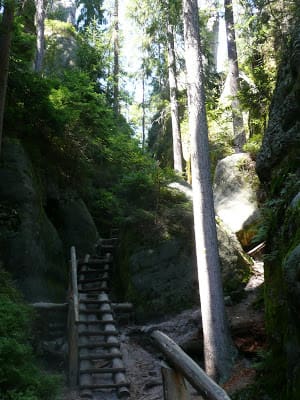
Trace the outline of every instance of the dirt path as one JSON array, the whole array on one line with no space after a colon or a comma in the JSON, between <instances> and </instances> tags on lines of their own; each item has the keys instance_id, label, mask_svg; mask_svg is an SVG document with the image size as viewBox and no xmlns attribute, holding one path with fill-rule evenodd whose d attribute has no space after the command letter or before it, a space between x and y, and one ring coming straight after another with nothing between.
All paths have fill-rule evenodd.
<instances>
[{"instance_id":1,"label":"dirt path","mask_svg":"<svg viewBox=\"0 0 300 400\"><path fill-rule=\"evenodd\" d=\"M253 274L244 290L245 297L237 304L226 306L234 342L241 355L237 363L232 377L225 387L230 395L255 380L255 372L251 365L251 359L264 344L265 339L264 328L264 317L262 309L254 307L260 295L260 287L263 282L263 262L256 262L253 268ZM131 386L131 400L163 400L163 390L161 372L162 355L156 350L148 335L141 332L145 326L131 324L122 327L121 348L127 372L127 376ZM147 328L154 327L164 332L201 364L202 343L201 334L201 317L199 309L191 309L183 312L160 323L146 324ZM75 393L66 393L63 400L80 400ZM202 399L193 388L189 387L192 400L198 400Z\"/></svg>"}]
</instances>

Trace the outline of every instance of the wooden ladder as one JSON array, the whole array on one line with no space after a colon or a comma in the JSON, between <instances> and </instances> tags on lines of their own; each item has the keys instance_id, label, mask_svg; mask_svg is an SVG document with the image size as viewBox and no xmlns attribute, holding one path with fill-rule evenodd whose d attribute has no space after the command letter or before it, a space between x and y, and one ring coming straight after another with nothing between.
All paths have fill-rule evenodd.
<instances>
[{"instance_id":1,"label":"wooden ladder","mask_svg":"<svg viewBox=\"0 0 300 400\"><path fill-rule=\"evenodd\" d=\"M114 317L114 309L109 297L109 285L110 271L112 264L112 252L115 240L109 239L101 239L100 247L98 243L98 254L100 249L101 254L92 258L88 255L82 260L77 260L75 248L71 248L72 294L70 297L69 318L69 381L71 387L79 387L81 398L94 399L94 392L101 392L105 395L115 390L119 398L130 398L129 385L126 378L124 365L120 349L119 334Z\"/></svg>"}]
</instances>

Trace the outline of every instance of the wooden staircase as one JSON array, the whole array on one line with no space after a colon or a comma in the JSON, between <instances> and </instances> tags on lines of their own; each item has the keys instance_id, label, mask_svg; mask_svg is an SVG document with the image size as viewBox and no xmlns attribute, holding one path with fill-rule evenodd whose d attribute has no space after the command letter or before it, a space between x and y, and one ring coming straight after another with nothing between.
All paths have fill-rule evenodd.
<instances>
[{"instance_id":1,"label":"wooden staircase","mask_svg":"<svg viewBox=\"0 0 300 400\"><path fill-rule=\"evenodd\" d=\"M81 399L111 399L115 393L119 398L130 398L129 385L126 378L124 365L120 349L119 334L114 316L114 306L109 299L109 283L113 260L112 252L117 239L111 239L101 239L97 248L97 255L92 258L88 255L82 260L77 260L75 248L71 247L71 269L72 280L69 311L69 376L70 386L79 388Z\"/></svg>"}]
</instances>

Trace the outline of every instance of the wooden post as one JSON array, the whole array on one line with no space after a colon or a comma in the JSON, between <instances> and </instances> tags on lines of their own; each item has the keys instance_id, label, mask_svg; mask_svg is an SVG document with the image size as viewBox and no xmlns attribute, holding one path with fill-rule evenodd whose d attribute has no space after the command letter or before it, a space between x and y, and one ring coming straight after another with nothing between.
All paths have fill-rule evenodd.
<instances>
[{"instance_id":1,"label":"wooden post","mask_svg":"<svg viewBox=\"0 0 300 400\"><path fill-rule=\"evenodd\" d=\"M190 400L190 395L186 387L184 378L181 373L173 369L163 362L161 368L163 380L164 392L164 400Z\"/></svg>"},{"instance_id":2,"label":"wooden post","mask_svg":"<svg viewBox=\"0 0 300 400\"><path fill-rule=\"evenodd\" d=\"M71 249L71 277L69 298L68 317L68 355L69 371L68 375L69 385L72 389L76 389L78 382L78 335L77 322L79 321L78 304L78 298L77 275L77 263L75 247L73 246Z\"/></svg>"},{"instance_id":3,"label":"wooden post","mask_svg":"<svg viewBox=\"0 0 300 400\"><path fill-rule=\"evenodd\" d=\"M78 375L78 337L77 326L75 322L75 318L73 298L71 295L69 300L68 321L68 367L69 365L68 377L69 385L71 389L75 389L77 387Z\"/></svg>"},{"instance_id":4,"label":"wooden post","mask_svg":"<svg viewBox=\"0 0 300 400\"><path fill-rule=\"evenodd\" d=\"M182 373L187 380L191 383L194 388L198 390L203 397L208 400L230 400L230 398L225 391L204 372L196 362L195 362L170 338L159 330L155 330L149 335L152 337L159 348L167 357L169 363L177 370Z\"/></svg>"},{"instance_id":5,"label":"wooden post","mask_svg":"<svg viewBox=\"0 0 300 400\"><path fill-rule=\"evenodd\" d=\"M72 289L72 293L74 301L74 306L75 322L78 323L79 319L79 307L78 294L77 275L77 264L76 251L74 246L72 246L71 249L71 275Z\"/></svg>"}]
</instances>

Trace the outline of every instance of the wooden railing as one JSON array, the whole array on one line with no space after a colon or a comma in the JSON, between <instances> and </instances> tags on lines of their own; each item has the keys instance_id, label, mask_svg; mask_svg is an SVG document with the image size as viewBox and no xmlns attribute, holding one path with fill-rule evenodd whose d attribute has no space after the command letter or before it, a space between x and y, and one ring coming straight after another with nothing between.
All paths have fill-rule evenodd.
<instances>
[{"instance_id":1,"label":"wooden railing","mask_svg":"<svg viewBox=\"0 0 300 400\"><path fill-rule=\"evenodd\" d=\"M79 309L78 293L77 278L77 261L75 248L74 245L71 249L70 274L71 274L69 293L68 321L68 363L69 369L68 374L69 386L72 388L76 388L78 383L78 333Z\"/></svg>"},{"instance_id":2,"label":"wooden railing","mask_svg":"<svg viewBox=\"0 0 300 400\"><path fill-rule=\"evenodd\" d=\"M164 389L165 400L184 400L189 398L189 397L185 388L183 377L196 389L205 400L230 400L230 398L225 391L204 372L199 365L192 360L175 342L162 332L158 330L153 330L147 332L154 341L157 347L163 352L166 357L168 362L172 368L163 367Z\"/></svg>"}]
</instances>

